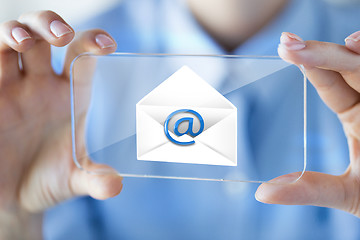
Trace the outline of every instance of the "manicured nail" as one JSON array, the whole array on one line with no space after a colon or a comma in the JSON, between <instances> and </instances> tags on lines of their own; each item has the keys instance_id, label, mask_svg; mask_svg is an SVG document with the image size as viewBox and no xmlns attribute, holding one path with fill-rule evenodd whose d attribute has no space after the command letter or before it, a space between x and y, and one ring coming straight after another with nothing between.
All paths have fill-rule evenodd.
<instances>
[{"instance_id":1,"label":"manicured nail","mask_svg":"<svg viewBox=\"0 0 360 240\"><path fill-rule=\"evenodd\" d=\"M16 43L20 43L27 39L30 39L31 37L27 31L20 27L14 27L16 28L12 29L12 34L13 38L18 42Z\"/></svg>"},{"instance_id":2,"label":"manicured nail","mask_svg":"<svg viewBox=\"0 0 360 240\"><path fill-rule=\"evenodd\" d=\"M57 37L61 37L65 35L73 32L71 28L60 21L56 20L55 20L50 23L50 29L53 34Z\"/></svg>"},{"instance_id":3,"label":"manicured nail","mask_svg":"<svg viewBox=\"0 0 360 240\"><path fill-rule=\"evenodd\" d=\"M95 40L98 46L103 49L113 47L115 46L115 44L113 40L111 38L104 34L98 34L95 38Z\"/></svg>"},{"instance_id":4,"label":"manicured nail","mask_svg":"<svg viewBox=\"0 0 360 240\"><path fill-rule=\"evenodd\" d=\"M295 51L300 50L306 47L305 42L298 36L292 33L286 32L285 32L281 35L279 47L284 47L285 49Z\"/></svg>"},{"instance_id":5,"label":"manicured nail","mask_svg":"<svg viewBox=\"0 0 360 240\"><path fill-rule=\"evenodd\" d=\"M352 34L345 39L345 42L349 41L350 39L350 41L359 42L360 40L360 31L359 31L357 32L356 32Z\"/></svg>"}]
</instances>

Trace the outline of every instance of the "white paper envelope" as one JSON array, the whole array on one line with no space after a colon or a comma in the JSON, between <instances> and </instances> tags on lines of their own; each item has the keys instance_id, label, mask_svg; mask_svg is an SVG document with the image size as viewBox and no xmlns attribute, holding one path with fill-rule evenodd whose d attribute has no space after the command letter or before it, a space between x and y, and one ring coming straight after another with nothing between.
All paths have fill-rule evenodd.
<instances>
[{"instance_id":1,"label":"white paper envelope","mask_svg":"<svg viewBox=\"0 0 360 240\"><path fill-rule=\"evenodd\" d=\"M147 95L137 103L136 108L137 157L138 160L202 164L232 166L237 166L237 110L235 106L187 66L184 66L176 72ZM191 121L193 122L192 131L194 134L200 132L201 124L199 114L203 121L203 130L197 136L190 134L178 135L172 128L179 117L187 117L187 121L178 125L180 134L190 129ZM172 115L176 111L185 109L196 112L199 115L194 115L194 113L185 111ZM168 118L168 129L165 123Z\"/></svg>"}]
</instances>

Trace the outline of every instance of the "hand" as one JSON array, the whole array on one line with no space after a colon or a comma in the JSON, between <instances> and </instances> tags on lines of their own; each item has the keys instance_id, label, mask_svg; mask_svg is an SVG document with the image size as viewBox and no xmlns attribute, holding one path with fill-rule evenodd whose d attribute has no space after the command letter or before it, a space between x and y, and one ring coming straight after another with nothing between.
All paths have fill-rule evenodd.
<instances>
[{"instance_id":1,"label":"hand","mask_svg":"<svg viewBox=\"0 0 360 240\"><path fill-rule=\"evenodd\" d=\"M360 32L357 32L347 37L345 46L331 43L312 41L304 41L299 37L290 33L283 33L278 51L280 57L287 61L298 65L302 64L305 69L307 77L317 90L322 99L338 116L342 123L348 142L350 154L350 162L346 171L342 175L337 176L315 172L306 172L299 181L292 183L285 184L294 180L299 176L298 173L281 176L271 181L276 181L281 184L271 184L267 183L260 185L256 193L256 197L259 201L267 203L293 205L313 205L340 209L360 217L360 54Z\"/></svg>"},{"instance_id":2,"label":"hand","mask_svg":"<svg viewBox=\"0 0 360 240\"><path fill-rule=\"evenodd\" d=\"M79 54L83 52L90 52L101 55L113 52L116 48L116 43L107 33L101 30L93 30L77 34L74 40L74 30L58 15L49 11L42 11L22 15L18 21L9 21L0 25L0 181L0 239L19 238L18 234L27 234L31 231L32 225L41 226L41 211L63 200L80 195L89 195L98 199L105 199L117 195L122 189L121 177L115 174L110 174L98 176L88 174L76 167L72 159L70 113L70 95L69 70L71 61ZM50 45L61 47L69 44L63 73L59 75L55 74L51 66ZM89 163L88 170L100 169L112 170L107 166ZM28 234L26 239L33 239Z\"/></svg>"}]
</instances>

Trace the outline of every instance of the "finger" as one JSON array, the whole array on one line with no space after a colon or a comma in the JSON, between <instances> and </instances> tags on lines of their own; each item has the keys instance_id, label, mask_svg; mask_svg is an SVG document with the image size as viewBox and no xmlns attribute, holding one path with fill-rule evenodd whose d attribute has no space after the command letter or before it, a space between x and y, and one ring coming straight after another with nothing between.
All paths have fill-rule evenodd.
<instances>
[{"instance_id":1,"label":"finger","mask_svg":"<svg viewBox=\"0 0 360 240\"><path fill-rule=\"evenodd\" d=\"M27 50L34 44L34 40L31 36L26 26L16 21L9 21L0 25L0 84L3 84L9 81L14 81L14 79L19 79L20 73L18 54L18 52L22 52Z\"/></svg>"},{"instance_id":2,"label":"finger","mask_svg":"<svg viewBox=\"0 0 360 240\"><path fill-rule=\"evenodd\" d=\"M283 33L281 37L281 42L278 50L279 56L283 58L286 61L299 65L303 65L307 68L317 68L339 72L350 86L357 91L360 92L360 81L357 80L360 78L360 56L352 51L343 46L337 44L331 43L312 41L303 41L296 35L289 33Z\"/></svg>"},{"instance_id":3,"label":"finger","mask_svg":"<svg viewBox=\"0 0 360 240\"><path fill-rule=\"evenodd\" d=\"M298 36L294 34L290 33L284 32L281 37L278 51L283 59L292 63L299 65L301 64L308 67L308 68L313 67L340 72L353 72L357 70L358 64L360 60L359 56L345 47L334 43L323 42L313 41L304 41Z\"/></svg>"},{"instance_id":4,"label":"finger","mask_svg":"<svg viewBox=\"0 0 360 240\"><path fill-rule=\"evenodd\" d=\"M316 88L319 95L329 108L333 110L334 112L339 114L344 112L351 108L355 105L360 101L360 94L346 83L341 75L337 72L316 68L311 68L304 70L306 71L306 75L309 80L314 86Z\"/></svg>"},{"instance_id":5,"label":"finger","mask_svg":"<svg viewBox=\"0 0 360 240\"><path fill-rule=\"evenodd\" d=\"M358 54L360 54L360 31L359 31L352 34L345 39L345 46L350 50Z\"/></svg>"},{"instance_id":6,"label":"finger","mask_svg":"<svg viewBox=\"0 0 360 240\"><path fill-rule=\"evenodd\" d=\"M122 178L115 170L108 166L94 163L89 163L87 167L86 171L80 169L76 169L71 179L71 187L75 195L89 195L94 198L102 200L107 199L113 197L117 195L121 192L123 186L122 183Z\"/></svg>"},{"instance_id":7,"label":"finger","mask_svg":"<svg viewBox=\"0 0 360 240\"><path fill-rule=\"evenodd\" d=\"M117 47L115 40L107 33L102 30L96 29L77 34L75 40L70 44L66 55L63 73L65 77L69 78L70 74L70 66L72 62L76 57L82 53L86 52L90 52L97 55L104 55L109 54L115 51Z\"/></svg>"},{"instance_id":8,"label":"finger","mask_svg":"<svg viewBox=\"0 0 360 240\"><path fill-rule=\"evenodd\" d=\"M305 172L301 179L295 182L292 182L297 178L299 173L294 173L278 177L272 180L268 183L264 183L260 185L254 197L260 202L272 204L295 205L310 205L335 208L347 211L351 211L349 207L351 204L348 197L344 181L342 176L336 176L315 172Z\"/></svg>"},{"instance_id":9,"label":"finger","mask_svg":"<svg viewBox=\"0 0 360 240\"><path fill-rule=\"evenodd\" d=\"M0 52L4 52L8 51L13 52L12 50L15 50L17 52L23 52L30 48L34 42L34 39L29 32L29 31L26 25L20 23L20 22L16 21L12 20L14 21L9 21L1 24L0 27Z\"/></svg>"},{"instance_id":10,"label":"finger","mask_svg":"<svg viewBox=\"0 0 360 240\"><path fill-rule=\"evenodd\" d=\"M55 13L51 11L41 11L24 14L20 17L19 21L27 26L34 35L36 42L34 46L23 54L22 59L25 72L32 74L41 74L52 73L51 62L50 48L50 44L59 47L64 46L72 40L74 36L74 31L60 16Z\"/></svg>"},{"instance_id":11,"label":"finger","mask_svg":"<svg viewBox=\"0 0 360 240\"><path fill-rule=\"evenodd\" d=\"M320 96L324 101L331 109L337 113L341 113L349 109L359 102L360 98L360 94L345 82L343 76L339 73L331 70L327 70L323 69L313 66L305 65L306 74L311 83L315 86ZM281 37L281 43L278 50L280 56L286 60L289 60L289 56L295 56L293 53L300 51L306 47L302 39L295 35L290 33L284 33Z\"/></svg>"},{"instance_id":12,"label":"finger","mask_svg":"<svg viewBox=\"0 0 360 240\"><path fill-rule=\"evenodd\" d=\"M23 24L27 25L34 34L37 39L44 40L53 45L59 47L64 46L70 42L73 38L75 34L73 29L57 14L51 11L39 11L35 12L32 12L24 14L19 17L19 22L23 23Z\"/></svg>"}]
</instances>

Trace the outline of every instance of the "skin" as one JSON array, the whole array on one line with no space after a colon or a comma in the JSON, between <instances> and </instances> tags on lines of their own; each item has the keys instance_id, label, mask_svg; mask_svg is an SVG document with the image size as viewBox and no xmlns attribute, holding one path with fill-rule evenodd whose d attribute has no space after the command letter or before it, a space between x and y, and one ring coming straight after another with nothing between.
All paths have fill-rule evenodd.
<instances>
[{"instance_id":1,"label":"skin","mask_svg":"<svg viewBox=\"0 0 360 240\"><path fill-rule=\"evenodd\" d=\"M202 26L226 51L230 52L232 51L262 28L276 16L283 8L286 4L288 0L208 0L186 0L191 11L197 20Z\"/></svg>"},{"instance_id":2,"label":"skin","mask_svg":"<svg viewBox=\"0 0 360 240\"><path fill-rule=\"evenodd\" d=\"M291 205L311 205L341 209L355 215L360 218L360 117L360 42L356 39L360 36L360 32L356 32L347 38L344 46L332 43L313 41L303 41L298 36L288 33L283 33L278 51L279 55L284 59L295 64L303 64L306 70L307 77L317 90L320 96L330 109L337 114L343 126L347 138L350 155L348 169L341 175L337 176L315 172L306 172L300 180L294 183L288 183L295 179L297 174L291 174L278 177L272 181L280 184L263 184L257 189L256 197L260 202Z\"/></svg>"},{"instance_id":3,"label":"skin","mask_svg":"<svg viewBox=\"0 0 360 240\"><path fill-rule=\"evenodd\" d=\"M91 52L95 54L108 54L116 50L116 45L114 41L107 48L101 48L96 42L96 35L103 34L110 36L102 30L93 30L77 34L68 26L71 31L60 37L56 37L50 30L50 23L55 20L65 23L63 19L53 12L46 11L29 13L20 16L19 20L3 23L0 27L0 148L1 155L0 178L0 239L41 239L41 227L42 211L49 207L72 197L82 195L89 195L98 199L104 199L115 196L122 190L122 178L114 174L98 175L90 175L76 167L72 161L70 123L69 68L72 59L82 52ZM54 73L50 64L50 45L64 46L69 44L63 74L58 75ZM17 27L25 29L31 37L19 43L11 36L11 30ZM99 169L111 171L109 167L88 162L88 168L95 170ZM23 69L19 68L17 52L21 53Z\"/></svg>"},{"instance_id":4,"label":"skin","mask_svg":"<svg viewBox=\"0 0 360 240\"><path fill-rule=\"evenodd\" d=\"M73 58L83 52L90 52L101 55L115 51L116 45L113 40L105 46L97 44L96 39L101 33L111 39L110 35L99 29L75 34L71 27L59 16L53 12L45 11L24 14L16 21L5 22L0 25L0 150L1 154L0 169L0 239L41 239L41 229L42 213L47 208L67 199L81 195L89 195L98 199L106 199L119 194L122 188L122 177L112 173L111 167L88 162L87 169L107 171L107 175L90 175L76 168L72 159L71 148L69 92L69 66ZM360 42L349 39L344 46L328 43L309 41L304 42L295 35L286 33L282 36L278 54L287 61L305 65L307 75L329 107L339 115L348 138L350 153L350 162L348 170L342 176L334 176L308 171L299 182L287 184L295 177L291 174L274 180L282 183L276 184L262 184L256 194L258 200L269 203L288 204L305 204L338 208L360 217L359 199L360 189L359 180L360 124L359 85L357 81L360 76ZM250 28L242 28L237 25L224 32L219 31L221 26L212 29L206 13L215 14L212 10L198 10L189 2L190 7L196 18L218 42L223 38L223 48L230 50L254 34ZM53 72L50 62L50 45L61 46L69 45L66 57L64 70L59 76ZM247 15L251 18L263 18L252 21L248 19L247 23L257 22L255 28L260 28L274 16L285 3L279 0L273 0L277 8L262 8L270 10L268 14ZM71 30L64 35L56 37L51 31L50 25L55 19L63 23ZM26 30L30 37L20 42L15 41L12 30L17 27ZM221 13L229 18L223 24L239 20L235 12L228 15ZM249 7L248 11L240 8L244 12L252 11L250 1L242 0L242 7ZM223 8L218 4L217 10L221 12L228 10L230 5ZM268 0L257 0L257 6L263 6ZM227 0L224 4L234 4L234 0ZM21 56L22 68L19 67L19 56ZM237 38L233 31L241 32Z\"/></svg>"}]
</instances>

